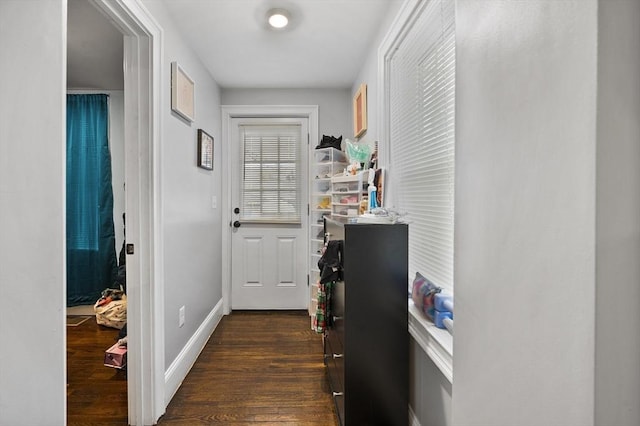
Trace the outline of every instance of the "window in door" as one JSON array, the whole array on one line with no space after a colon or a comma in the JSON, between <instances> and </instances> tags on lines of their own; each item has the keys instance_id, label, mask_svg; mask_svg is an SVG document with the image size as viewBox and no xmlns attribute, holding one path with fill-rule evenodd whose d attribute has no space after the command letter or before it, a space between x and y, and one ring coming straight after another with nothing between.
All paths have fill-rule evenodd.
<instances>
[{"instance_id":1,"label":"window in door","mask_svg":"<svg viewBox=\"0 0 640 426\"><path fill-rule=\"evenodd\" d=\"M246 222L289 223L301 224L301 145L300 141L301 133L300 125L294 124L286 125L241 125L240 130L242 149L242 166L240 199L241 205L241 221Z\"/></svg>"}]
</instances>

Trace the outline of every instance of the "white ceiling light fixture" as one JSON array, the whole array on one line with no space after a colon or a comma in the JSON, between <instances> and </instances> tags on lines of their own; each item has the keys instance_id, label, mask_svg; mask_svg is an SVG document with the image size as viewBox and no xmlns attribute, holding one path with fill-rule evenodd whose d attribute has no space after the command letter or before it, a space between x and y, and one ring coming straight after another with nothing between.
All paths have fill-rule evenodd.
<instances>
[{"instance_id":1,"label":"white ceiling light fixture","mask_svg":"<svg viewBox=\"0 0 640 426\"><path fill-rule=\"evenodd\" d=\"M289 23L290 15L288 11L284 9L270 9L267 13L268 22L271 27L275 29L282 29L286 27Z\"/></svg>"}]
</instances>

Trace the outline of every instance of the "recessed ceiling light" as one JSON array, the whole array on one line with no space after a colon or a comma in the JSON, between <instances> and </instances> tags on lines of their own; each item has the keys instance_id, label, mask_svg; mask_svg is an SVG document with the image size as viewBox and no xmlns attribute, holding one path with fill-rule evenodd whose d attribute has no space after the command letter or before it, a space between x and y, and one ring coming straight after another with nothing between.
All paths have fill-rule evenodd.
<instances>
[{"instance_id":1,"label":"recessed ceiling light","mask_svg":"<svg viewBox=\"0 0 640 426\"><path fill-rule=\"evenodd\" d=\"M286 10L282 9L272 9L267 12L268 22L270 26L277 29L281 29L287 26L289 22L289 14Z\"/></svg>"}]
</instances>

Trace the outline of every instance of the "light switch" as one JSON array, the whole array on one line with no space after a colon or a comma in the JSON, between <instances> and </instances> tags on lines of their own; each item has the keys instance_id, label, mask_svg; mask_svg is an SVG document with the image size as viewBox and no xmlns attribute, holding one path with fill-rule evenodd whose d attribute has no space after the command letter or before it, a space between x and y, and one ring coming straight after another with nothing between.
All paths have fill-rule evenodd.
<instances>
[{"instance_id":1,"label":"light switch","mask_svg":"<svg viewBox=\"0 0 640 426\"><path fill-rule=\"evenodd\" d=\"M211 202L212 209L216 209L217 207L217 196L212 196L212 204Z\"/></svg>"}]
</instances>

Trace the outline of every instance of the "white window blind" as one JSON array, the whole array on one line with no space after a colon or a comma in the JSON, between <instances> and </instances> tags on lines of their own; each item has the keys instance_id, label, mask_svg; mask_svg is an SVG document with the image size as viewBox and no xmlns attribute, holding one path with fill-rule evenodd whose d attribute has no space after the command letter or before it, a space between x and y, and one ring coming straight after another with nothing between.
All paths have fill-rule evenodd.
<instances>
[{"instance_id":1,"label":"white window blind","mask_svg":"<svg viewBox=\"0 0 640 426\"><path fill-rule=\"evenodd\" d=\"M409 260L410 279L418 271L437 285L453 290L454 182L454 139L455 61L455 13L453 0L431 0L426 2L398 43L386 63L389 100L389 159L393 172L393 191L395 204L400 211L407 212L410 223Z\"/></svg>"},{"instance_id":2,"label":"white window blind","mask_svg":"<svg viewBox=\"0 0 640 426\"><path fill-rule=\"evenodd\" d=\"M292 223L299 224L301 220L301 125L242 125L240 128L242 144L242 178L240 219L247 222Z\"/></svg>"}]
</instances>

